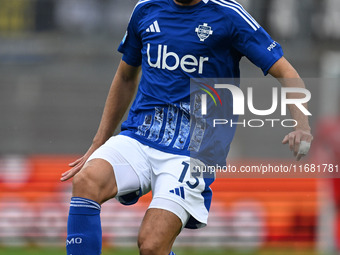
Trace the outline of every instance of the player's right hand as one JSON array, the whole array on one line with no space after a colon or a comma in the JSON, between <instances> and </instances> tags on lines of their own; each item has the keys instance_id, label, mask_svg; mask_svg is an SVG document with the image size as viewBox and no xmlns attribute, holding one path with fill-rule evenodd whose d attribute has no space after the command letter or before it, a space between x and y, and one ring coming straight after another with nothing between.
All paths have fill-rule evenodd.
<instances>
[{"instance_id":1,"label":"player's right hand","mask_svg":"<svg viewBox=\"0 0 340 255\"><path fill-rule=\"evenodd\" d=\"M73 167L67 171L63 173L62 172L62 177L59 179L62 181L66 181L71 178L75 175L82 169L85 164L87 160L90 156L97 148L97 146L92 145L84 155L73 162L69 163L69 167Z\"/></svg>"},{"instance_id":2,"label":"player's right hand","mask_svg":"<svg viewBox=\"0 0 340 255\"><path fill-rule=\"evenodd\" d=\"M294 152L294 155L297 161L298 161L304 156L308 153L313 137L310 130L306 130L298 129L294 131L285 136L282 142L284 144L289 144L290 150Z\"/></svg>"}]
</instances>

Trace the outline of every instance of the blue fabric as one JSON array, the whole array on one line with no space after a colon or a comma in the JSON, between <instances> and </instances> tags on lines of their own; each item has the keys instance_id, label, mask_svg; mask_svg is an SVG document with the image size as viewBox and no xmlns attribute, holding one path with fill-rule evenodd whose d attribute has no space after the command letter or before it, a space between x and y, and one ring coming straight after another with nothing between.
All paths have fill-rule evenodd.
<instances>
[{"instance_id":1,"label":"blue fabric","mask_svg":"<svg viewBox=\"0 0 340 255\"><path fill-rule=\"evenodd\" d=\"M193 6L179 6L172 0L140 0L133 11L125 36L118 49L123 55L122 59L129 65L142 67L142 75L137 94L126 121L122 125L122 134L136 139L142 143L162 151L182 155L192 156L190 145L195 143L199 146L193 151L204 151L200 155L212 152L203 162L211 165L216 164L225 164L225 159L229 151L230 144L234 136L235 128L223 128L218 136L224 139L214 139L208 126L203 131L203 141L194 141L199 138L194 132L194 128L197 124L196 119L190 114L194 107L190 101L190 78L229 78L234 80L234 85L239 86L238 80L240 76L239 63L241 58L245 56L266 74L272 65L283 56L281 46L271 38L265 30L235 1L219 0L201 1ZM226 103L227 110L232 113L232 99ZM237 122L237 116L227 117Z\"/></svg>"},{"instance_id":2,"label":"blue fabric","mask_svg":"<svg viewBox=\"0 0 340 255\"><path fill-rule=\"evenodd\" d=\"M67 255L97 255L101 254L102 238L102 234L100 216L100 205L94 201L85 198L73 197L71 201L69 214L67 228L67 238L66 245Z\"/></svg>"},{"instance_id":3,"label":"blue fabric","mask_svg":"<svg viewBox=\"0 0 340 255\"><path fill-rule=\"evenodd\" d=\"M139 191L135 192L132 192L122 196L116 197L117 200L122 204L127 206L132 205L138 202L139 199L142 195L142 190L140 187Z\"/></svg>"}]
</instances>

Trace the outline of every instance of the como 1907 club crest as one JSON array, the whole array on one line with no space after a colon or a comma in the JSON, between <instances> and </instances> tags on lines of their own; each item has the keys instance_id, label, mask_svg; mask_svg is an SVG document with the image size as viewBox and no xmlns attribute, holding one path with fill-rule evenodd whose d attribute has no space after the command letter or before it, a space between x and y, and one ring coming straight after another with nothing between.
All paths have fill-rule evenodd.
<instances>
[{"instance_id":1,"label":"como 1907 club crest","mask_svg":"<svg viewBox=\"0 0 340 255\"><path fill-rule=\"evenodd\" d=\"M213 34L213 31L210 26L209 27L207 23L202 24L204 25L199 25L195 30L195 31L197 34L201 42L202 40L202 42L206 39L212 34Z\"/></svg>"}]
</instances>

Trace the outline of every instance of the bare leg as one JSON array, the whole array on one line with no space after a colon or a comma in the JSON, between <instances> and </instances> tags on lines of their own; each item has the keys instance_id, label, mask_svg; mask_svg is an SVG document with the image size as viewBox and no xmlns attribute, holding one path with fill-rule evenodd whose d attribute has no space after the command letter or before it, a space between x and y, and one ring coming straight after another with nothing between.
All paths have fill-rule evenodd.
<instances>
[{"instance_id":1,"label":"bare leg","mask_svg":"<svg viewBox=\"0 0 340 255\"><path fill-rule=\"evenodd\" d=\"M71 200L68 222L67 232L66 249L68 255L97 255L101 254L102 236L100 217L101 204L107 200L114 197L117 193L117 186L112 166L107 161L100 159L93 159L86 164L81 171L74 176L73 181L73 196Z\"/></svg>"},{"instance_id":2,"label":"bare leg","mask_svg":"<svg viewBox=\"0 0 340 255\"><path fill-rule=\"evenodd\" d=\"M73 178L73 197L81 197L93 200L100 204L104 203L106 201L111 198L115 197L117 193L117 187L114 173L111 164L106 161L102 159L94 159L85 164L84 168Z\"/></svg>"},{"instance_id":3,"label":"bare leg","mask_svg":"<svg viewBox=\"0 0 340 255\"><path fill-rule=\"evenodd\" d=\"M169 211L161 209L152 208L147 210L147 211L142 222L138 238L138 244L139 250L141 255L168 255L174 242L176 238L180 232L182 227L182 223L180 219L173 213Z\"/></svg>"}]
</instances>

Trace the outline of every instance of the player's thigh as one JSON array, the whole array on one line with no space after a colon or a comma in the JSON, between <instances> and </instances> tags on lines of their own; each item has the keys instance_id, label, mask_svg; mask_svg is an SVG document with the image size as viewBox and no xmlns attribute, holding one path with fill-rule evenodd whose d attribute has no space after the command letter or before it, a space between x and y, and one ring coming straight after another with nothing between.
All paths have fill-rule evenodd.
<instances>
[{"instance_id":1,"label":"player's thigh","mask_svg":"<svg viewBox=\"0 0 340 255\"><path fill-rule=\"evenodd\" d=\"M78 197L83 197L94 200L99 203L102 203L109 199L114 197L117 193L117 186L113 167L107 160L96 158L91 160L86 163L81 171L74 177L73 184L73 196Z\"/></svg>"},{"instance_id":2,"label":"player's thigh","mask_svg":"<svg viewBox=\"0 0 340 255\"><path fill-rule=\"evenodd\" d=\"M101 203L111 198L116 197L122 203L127 205L135 203L141 195L146 193L151 189L150 178L150 166L145 158L140 144L134 139L122 135L118 135L112 137L103 145L96 150L89 158L83 169L74 177L74 190L73 195L89 198Z\"/></svg>"},{"instance_id":3,"label":"player's thigh","mask_svg":"<svg viewBox=\"0 0 340 255\"><path fill-rule=\"evenodd\" d=\"M182 228L182 223L179 217L170 211L156 208L151 208L147 210L147 211L143 219L140 229L138 237L138 244L141 254L160 254L168 255L175 240Z\"/></svg>"}]
</instances>

